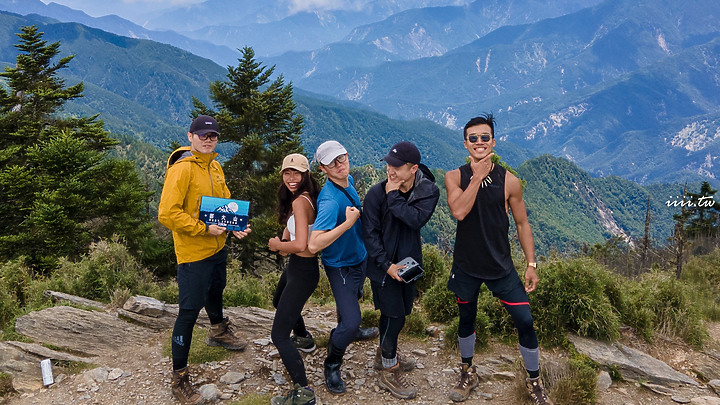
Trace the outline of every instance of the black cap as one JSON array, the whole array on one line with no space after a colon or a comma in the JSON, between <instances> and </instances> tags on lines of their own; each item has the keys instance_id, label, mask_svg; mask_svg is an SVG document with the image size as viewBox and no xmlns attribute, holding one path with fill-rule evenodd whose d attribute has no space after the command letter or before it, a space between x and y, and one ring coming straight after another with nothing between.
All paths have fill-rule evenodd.
<instances>
[{"instance_id":1,"label":"black cap","mask_svg":"<svg viewBox=\"0 0 720 405\"><path fill-rule=\"evenodd\" d=\"M421 156L417 147L412 143L403 141L398 143L393 146L386 156L382 159L392 166L395 167L399 167L407 163L418 164L420 163Z\"/></svg>"},{"instance_id":2,"label":"black cap","mask_svg":"<svg viewBox=\"0 0 720 405\"><path fill-rule=\"evenodd\" d=\"M200 115L192 121L189 131L191 133L199 135L204 135L213 132L219 134L219 127L217 121L213 117L206 115Z\"/></svg>"}]
</instances>

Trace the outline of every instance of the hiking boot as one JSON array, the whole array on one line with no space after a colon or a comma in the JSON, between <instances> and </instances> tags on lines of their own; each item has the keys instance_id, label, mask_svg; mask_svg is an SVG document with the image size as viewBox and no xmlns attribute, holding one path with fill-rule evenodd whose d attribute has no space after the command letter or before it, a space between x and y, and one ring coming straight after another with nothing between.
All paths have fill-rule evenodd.
<instances>
[{"instance_id":1,"label":"hiking boot","mask_svg":"<svg viewBox=\"0 0 720 405\"><path fill-rule=\"evenodd\" d=\"M379 329L376 327L370 327L366 328L360 327L357 332L354 341L367 340L373 339L379 336Z\"/></svg>"},{"instance_id":2,"label":"hiking boot","mask_svg":"<svg viewBox=\"0 0 720 405\"><path fill-rule=\"evenodd\" d=\"M328 343L327 356L324 362L324 374L326 387L329 392L335 394L343 394L346 390L345 382L342 380L340 368L342 364L345 349L340 349L334 346L332 339L332 331L331 334L331 339Z\"/></svg>"},{"instance_id":3,"label":"hiking boot","mask_svg":"<svg viewBox=\"0 0 720 405\"><path fill-rule=\"evenodd\" d=\"M416 365L416 361L414 358L402 356L398 350L396 354L397 358L397 363L402 371L413 371ZM377 348L373 366L377 370L383 370L381 355L381 349Z\"/></svg>"},{"instance_id":4,"label":"hiking boot","mask_svg":"<svg viewBox=\"0 0 720 405\"><path fill-rule=\"evenodd\" d=\"M526 386L531 397L534 405L554 405L552 401L548 398L547 393L541 380L538 376L537 378L526 378Z\"/></svg>"},{"instance_id":5,"label":"hiking boot","mask_svg":"<svg viewBox=\"0 0 720 405\"><path fill-rule=\"evenodd\" d=\"M229 350L244 350L248 343L243 342L236 336L234 334L230 328L231 324L229 318L225 317L221 323L211 325L207 336L206 343L209 346L221 346Z\"/></svg>"},{"instance_id":6,"label":"hiking boot","mask_svg":"<svg viewBox=\"0 0 720 405\"><path fill-rule=\"evenodd\" d=\"M302 337L295 335L291 335L291 340L294 346L299 350L306 353L310 353L316 350L315 342L311 334L308 332L306 337Z\"/></svg>"},{"instance_id":7,"label":"hiking boot","mask_svg":"<svg viewBox=\"0 0 720 405\"><path fill-rule=\"evenodd\" d=\"M395 397L401 399L407 399L414 398L417 394L417 389L409 384L406 377L406 374L401 371L399 364L397 364L390 368L383 369L379 374L378 381L379 385L387 390Z\"/></svg>"},{"instance_id":8,"label":"hiking boot","mask_svg":"<svg viewBox=\"0 0 720 405\"><path fill-rule=\"evenodd\" d=\"M299 384L295 384L293 389L285 396L277 396L271 399L271 405L315 405L316 403L315 395L313 390L309 388L303 387Z\"/></svg>"},{"instance_id":9,"label":"hiking boot","mask_svg":"<svg viewBox=\"0 0 720 405\"><path fill-rule=\"evenodd\" d=\"M463 362L461 365L460 379L457 385L450 391L449 396L450 399L456 402L465 401L469 396L472 390L479 385L479 378L476 371L476 366L471 366Z\"/></svg>"},{"instance_id":10,"label":"hiking boot","mask_svg":"<svg viewBox=\"0 0 720 405\"><path fill-rule=\"evenodd\" d=\"M174 370L172 375L171 390L174 397L183 405L191 405L204 404L205 401L201 394L190 384L188 366L178 370Z\"/></svg>"}]
</instances>

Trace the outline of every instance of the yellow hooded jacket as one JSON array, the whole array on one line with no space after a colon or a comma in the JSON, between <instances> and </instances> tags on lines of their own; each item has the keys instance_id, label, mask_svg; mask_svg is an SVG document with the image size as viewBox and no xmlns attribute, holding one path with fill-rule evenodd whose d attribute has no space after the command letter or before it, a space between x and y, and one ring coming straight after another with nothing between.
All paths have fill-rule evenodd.
<instances>
[{"instance_id":1,"label":"yellow hooded jacket","mask_svg":"<svg viewBox=\"0 0 720 405\"><path fill-rule=\"evenodd\" d=\"M217 153L203 154L192 152L189 146L176 149L168 159L166 175L158 211L158 221L173 232L174 245L178 264L198 261L207 258L220 251L225 245L226 235L214 236L207 234L206 224L198 219L201 196L210 196L226 198L230 198L230 192L226 185L224 175L220 163L215 160Z\"/></svg>"}]
</instances>

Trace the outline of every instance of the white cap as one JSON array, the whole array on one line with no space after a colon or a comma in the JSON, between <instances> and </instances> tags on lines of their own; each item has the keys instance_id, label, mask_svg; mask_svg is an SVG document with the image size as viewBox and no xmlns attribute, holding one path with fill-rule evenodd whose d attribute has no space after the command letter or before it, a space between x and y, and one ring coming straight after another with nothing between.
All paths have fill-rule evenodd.
<instances>
[{"instance_id":1,"label":"white cap","mask_svg":"<svg viewBox=\"0 0 720 405\"><path fill-rule=\"evenodd\" d=\"M331 140L323 143L318 147L314 157L314 161L318 162L323 165L327 165L331 163L334 159L341 155L347 154L347 150L337 141Z\"/></svg>"}]
</instances>

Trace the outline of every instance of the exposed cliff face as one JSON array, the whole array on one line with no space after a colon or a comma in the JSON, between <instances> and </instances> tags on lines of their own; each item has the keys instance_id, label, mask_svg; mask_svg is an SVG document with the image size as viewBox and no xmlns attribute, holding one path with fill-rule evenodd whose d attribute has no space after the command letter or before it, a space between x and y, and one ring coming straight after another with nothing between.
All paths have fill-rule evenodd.
<instances>
[{"instance_id":1,"label":"exposed cliff face","mask_svg":"<svg viewBox=\"0 0 720 405\"><path fill-rule=\"evenodd\" d=\"M631 237L618 223L611 209L609 209L602 199L598 197L590 186L581 182L574 182L573 185L580 198L588 205L596 208L595 217L605 230L614 236L620 237L633 248L635 245Z\"/></svg>"}]
</instances>

